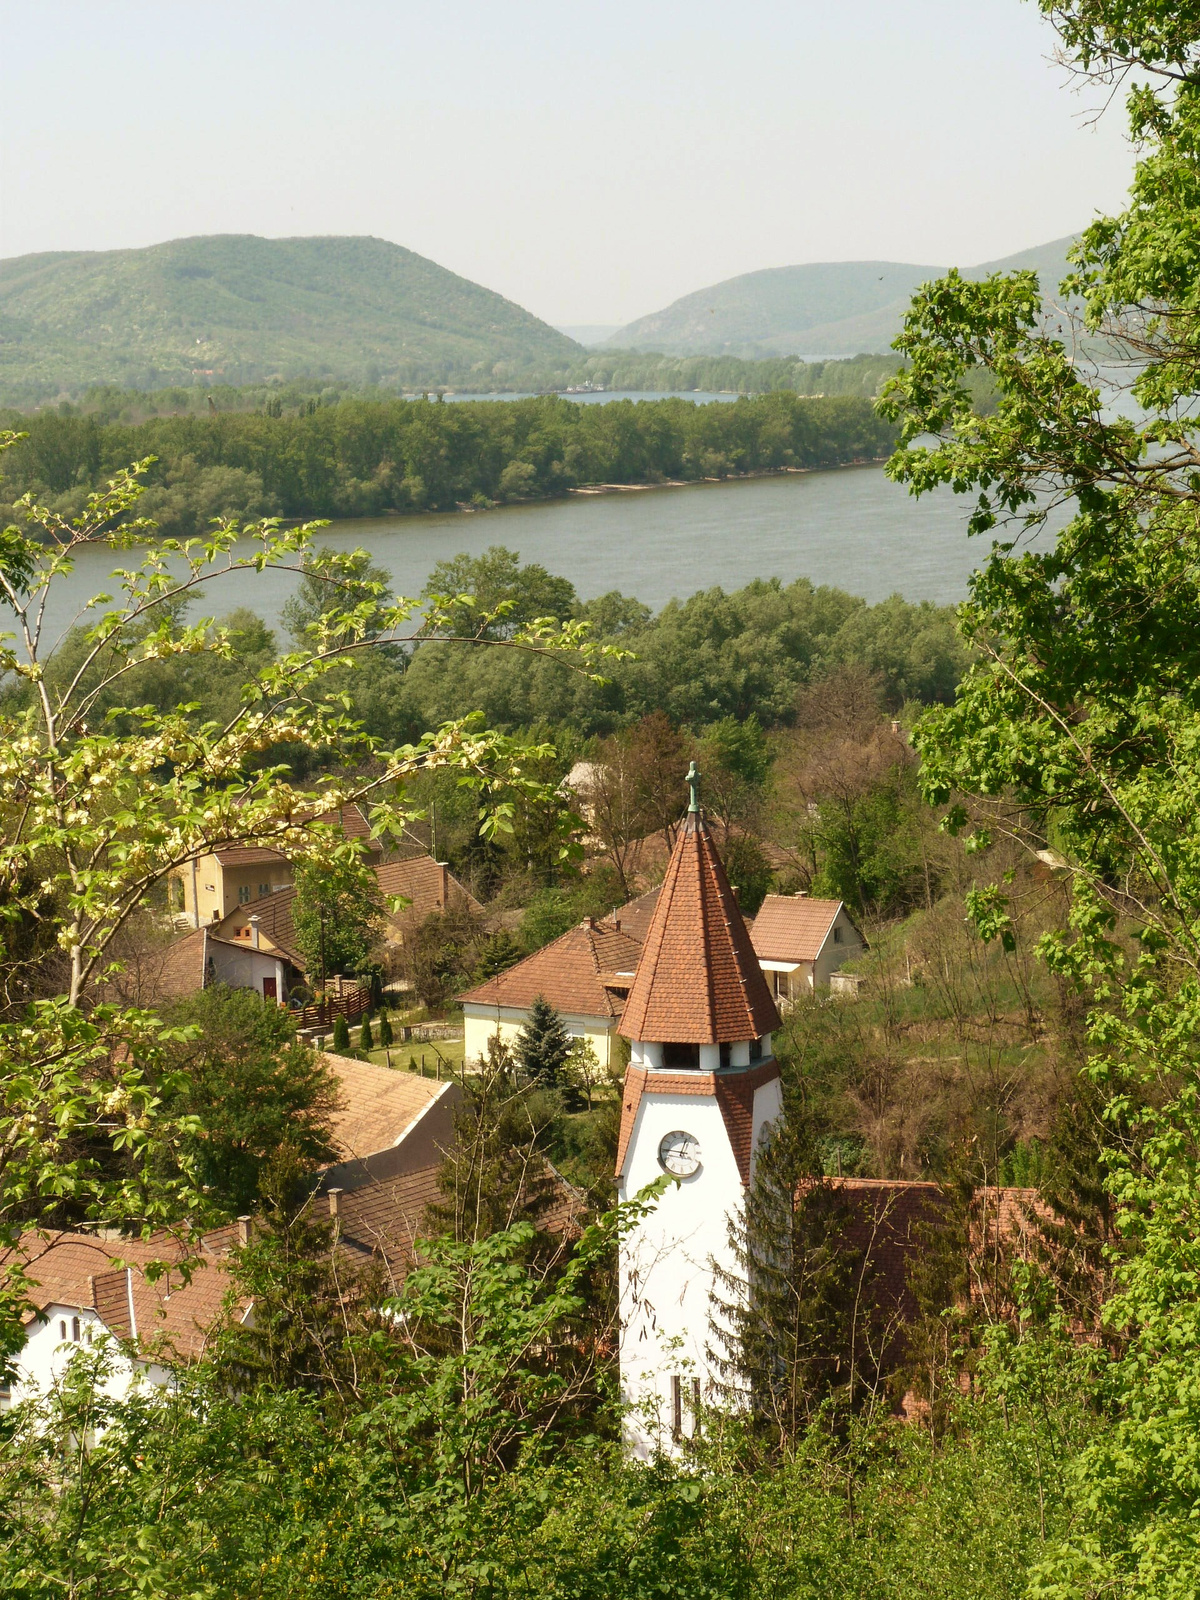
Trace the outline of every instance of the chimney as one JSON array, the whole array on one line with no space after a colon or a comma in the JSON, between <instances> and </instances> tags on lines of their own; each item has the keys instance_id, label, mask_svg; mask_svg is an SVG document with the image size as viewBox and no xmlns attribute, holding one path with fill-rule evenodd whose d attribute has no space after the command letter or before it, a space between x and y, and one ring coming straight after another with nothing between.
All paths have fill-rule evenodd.
<instances>
[{"instance_id":1,"label":"chimney","mask_svg":"<svg viewBox=\"0 0 1200 1600\"><path fill-rule=\"evenodd\" d=\"M95 1279L95 1275L88 1275L87 1279L88 1299L88 1303L94 1310L96 1304Z\"/></svg>"},{"instance_id":2,"label":"chimney","mask_svg":"<svg viewBox=\"0 0 1200 1600\"><path fill-rule=\"evenodd\" d=\"M327 1192L330 1219L337 1219L340 1214L340 1197L343 1191L340 1187L332 1187Z\"/></svg>"},{"instance_id":3,"label":"chimney","mask_svg":"<svg viewBox=\"0 0 1200 1600\"><path fill-rule=\"evenodd\" d=\"M595 916L589 915L585 919L588 930L595 930L597 923Z\"/></svg>"},{"instance_id":4,"label":"chimney","mask_svg":"<svg viewBox=\"0 0 1200 1600\"><path fill-rule=\"evenodd\" d=\"M614 922L615 931L620 932L621 930L621 921L618 917Z\"/></svg>"},{"instance_id":5,"label":"chimney","mask_svg":"<svg viewBox=\"0 0 1200 1600\"><path fill-rule=\"evenodd\" d=\"M245 1248L251 1241L252 1217L248 1214L237 1217L237 1236L239 1246Z\"/></svg>"},{"instance_id":6,"label":"chimney","mask_svg":"<svg viewBox=\"0 0 1200 1600\"><path fill-rule=\"evenodd\" d=\"M249 919L250 929L250 933L252 948L256 949L260 949L260 920L257 914L252 914Z\"/></svg>"}]
</instances>

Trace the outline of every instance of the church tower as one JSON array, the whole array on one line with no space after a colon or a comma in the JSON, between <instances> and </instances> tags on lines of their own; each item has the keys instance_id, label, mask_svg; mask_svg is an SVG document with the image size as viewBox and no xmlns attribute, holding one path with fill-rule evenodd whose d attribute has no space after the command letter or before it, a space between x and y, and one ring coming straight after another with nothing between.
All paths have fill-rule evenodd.
<instances>
[{"instance_id":1,"label":"church tower","mask_svg":"<svg viewBox=\"0 0 1200 1600\"><path fill-rule=\"evenodd\" d=\"M717 1399L709 1360L710 1308L718 1267L735 1274L738 1268L729 1240L729 1220L740 1212L762 1134L783 1107L771 1036L780 1022L737 902L700 810L697 794L699 777L694 764L688 774L692 801L667 869L619 1029L631 1043L631 1062L625 1078L617 1167L620 1199L628 1199L665 1173L675 1180L621 1247L621 1391L631 1407L626 1430L631 1451L640 1458L675 1449L693 1432L699 1406Z\"/></svg>"}]
</instances>

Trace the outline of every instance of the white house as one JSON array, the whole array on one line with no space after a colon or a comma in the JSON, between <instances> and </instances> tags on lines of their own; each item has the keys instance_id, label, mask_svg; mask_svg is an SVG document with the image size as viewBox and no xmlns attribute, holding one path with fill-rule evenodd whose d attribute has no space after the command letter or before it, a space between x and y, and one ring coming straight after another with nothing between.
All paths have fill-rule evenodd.
<instances>
[{"instance_id":1,"label":"white house","mask_svg":"<svg viewBox=\"0 0 1200 1600\"><path fill-rule=\"evenodd\" d=\"M700 1406L720 1400L716 1373L710 1358L712 1301L718 1270L738 1275L728 1224L741 1210L763 1133L783 1107L771 1036L779 1017L721 862L698 808L694 798L668 866L619 1026L633 1052L624 1087L617 1169L620 1199L627 1200L666 1173L674 1182L624 1241L620 1256L621 1386L628 1406L627 1442L636 1458L678 1450L695 1429Z\"/></svg>"},{"instance_id":2,"label":"white house","mask_svg":"<svg viewBox=\"0 0 1200 1600\"><path fill-rule=\"evenodd\" d=\"M820 988L828 988L832 975L845 963L865 955L868 945L841 901L812 898L804 894L788 896L767 894L749 931L753 947L775 999L785 1009L791 1002Z\"/></svg>"},{"instance_id":3,"label":"white house","mask_svg":"<svg viewBox=\"0 0 1200 1600\"><path fill-rule=\"evenodd\" d=\"M617 1045L617 1025L641 952L641 943L624 932L619 922L589 918L503 973L459 996L464 1016L464 1051L467 1060L479 1061L487 1058L489 1040L496 1035L510 1046L525 1023L534 998L542 996L559 1012L570 1035L590 1043L602 1068L612 1066Z\"/></svg>"}]
</instances>

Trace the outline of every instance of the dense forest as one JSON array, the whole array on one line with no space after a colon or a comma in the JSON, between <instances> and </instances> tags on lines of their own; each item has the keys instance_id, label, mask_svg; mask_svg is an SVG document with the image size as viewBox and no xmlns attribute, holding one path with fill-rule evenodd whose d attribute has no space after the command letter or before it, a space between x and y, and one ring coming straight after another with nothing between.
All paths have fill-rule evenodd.
<instances>
[{"instance_id":1,"label":"dense forest","mask_svg":"<svg viewBox=\"0 0 1200 1600\"><path fill-rule=\"evenodd\" d=\"M0 422L28 434L6 457L4 491L8 500L31 491L61 513L80 508L89 491L131 461L154 456L144 510L170 536L198 534L213 516L345 517L475 506L560 495L580 485L654 483L775 470L824 467L879 458L890 448L893 432L861 398L808 398L779 393L702 407L683 399L582 406L554 396L494 403L440 404L427 400L307 402L286 414L279 398L262 413L237 412L153 418L137 424L107 423L92 415L5 414Z\"/></svg>"}]
</instances>

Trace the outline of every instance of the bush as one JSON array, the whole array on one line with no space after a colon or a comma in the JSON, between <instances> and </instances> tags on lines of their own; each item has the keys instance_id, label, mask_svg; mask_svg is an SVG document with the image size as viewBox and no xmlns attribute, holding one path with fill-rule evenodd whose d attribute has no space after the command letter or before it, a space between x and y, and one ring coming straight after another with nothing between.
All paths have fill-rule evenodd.
<instances>
[{"instance_id":1,"label":"bush","mask_svg":"<svg viewBox=\"0 0 1200 1600\"><path fill-rule=\"evenodd\" d=\"M351 1043L348 1023L344 1015L339 1014L334 1020L332 1039L332 1050L339 1054L348 1054L351 1048Z\"/></svg>"},{"instance_id":2,"label":"bush","mask_svg":"<svg viewBox=\"0 0 1200 1600\"><path fill-rule=\"evenodd\" d=\"M386 1049L391 1047L393 1043L393 1032L389 1018L386 1011L380 1014L378 1030L378 1041L380 1048Z\"/></svg>"},{"instance_id":3,"label":"bush","mask_svg":"<svg viewBox=\"0 0 1200 1600\"><path fill-rule=\"evenodd\" d=\"M364 1052L370 1052L375 1046L370 1016L368 1012L363 1017L360 1030L359 1041L359 1049Z\"/></svg>"}]
</instances>

